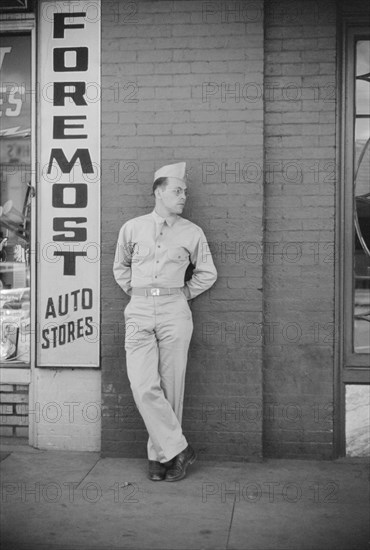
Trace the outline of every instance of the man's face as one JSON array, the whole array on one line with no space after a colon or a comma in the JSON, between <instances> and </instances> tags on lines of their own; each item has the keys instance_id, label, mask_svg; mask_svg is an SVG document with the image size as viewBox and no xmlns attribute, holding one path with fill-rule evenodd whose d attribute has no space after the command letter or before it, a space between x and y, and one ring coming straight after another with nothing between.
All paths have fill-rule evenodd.
<instances>
[{"instance_id":1,"label":"man's face","mask_svg":"<svg viewBox=\"0 0 370 550\"><path fill-rule=\"evenodd\" d=\"M185 183L177 178L173 178L169 177L167 181L167 185L163 185L158 188L158 197L161 201L163 207L167 210L168 214L181 214L184 208L187 196L187 187Z\"/></svg>"}]
</instances>

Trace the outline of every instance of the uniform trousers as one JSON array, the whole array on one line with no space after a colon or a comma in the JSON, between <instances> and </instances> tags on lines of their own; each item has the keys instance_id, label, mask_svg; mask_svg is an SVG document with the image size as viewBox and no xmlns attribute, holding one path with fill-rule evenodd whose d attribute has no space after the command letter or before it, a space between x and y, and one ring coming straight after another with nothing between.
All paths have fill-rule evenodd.
<instances>
[{"instance_id":1,"label":"uniform trousers","mask_svg":"<svg viewBox=\"0 0 370 550\"><path fill-rule=\"evenodd\" d=\"M148 459L163 462L169 461L188 446L181 427L188 350L193 330L192 314L184 294L181 292L177 294L156 296L141 296L133 295L124 312L125 320L125 343L127 372L135 402L143 419L149 435L147 447Z\"/></svg>"}]
</instances>

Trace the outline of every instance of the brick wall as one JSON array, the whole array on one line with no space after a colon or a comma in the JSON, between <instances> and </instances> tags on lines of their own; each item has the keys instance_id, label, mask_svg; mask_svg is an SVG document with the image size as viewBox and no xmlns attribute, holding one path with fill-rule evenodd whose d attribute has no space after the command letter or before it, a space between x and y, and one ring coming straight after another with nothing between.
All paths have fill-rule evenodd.
<instances>
[{"instance_id":1,"label":"brick wall","mask_svg":"<svg viewBox=\"0 0 370 550\"><path fill-rule=\"evenodd\" d=\"M333 422L334 278L334 209L337 178L335 173L336 153L336 9L335 2L266 2L265 81L265 210L264 320L266 341L264 351L264 456L330 458L332 454Z\"/></svg>"},{"instance_id":2,"label":"brick wall","mask_svg":"<svg viewBox=\"0 0 370 550\"><path fill-rule=\"evenodd\" d=\"M185 160L190 171L190 196L184 215L203 228L211 244L219 277L211 291L196 299L192 305L195 328L189 356L183 425L186 435L204 458L255 459L261 457L262 375L262 292L263 131L263 3L259 0L245 10L240 2L235 9L229 3L184 1L138 1L134 3L103 2L102 35L102 76L103 90L102 113L102 168L103 172L102 209L102 342L103 412L102 451L109 455L145 456L147 434L134 405L125 371L123 313L126 299L112 277L114 250L119 228L127 219L149 212L152 208L151 185L154 170L164 164Z\"/></svg>"},{"instance_id":3,"label":"brick wall","mask_svg":"<svg viewBox=\"0 0 370 550\"><path fill-rule=\"evenodd\" d=\"M0 436L5 437L15 437L28 438L28 427L29 423L28 416L28 404L29 400L28 389L28 385L8 384L0 384Z\"/></svg>"}]
</instances>

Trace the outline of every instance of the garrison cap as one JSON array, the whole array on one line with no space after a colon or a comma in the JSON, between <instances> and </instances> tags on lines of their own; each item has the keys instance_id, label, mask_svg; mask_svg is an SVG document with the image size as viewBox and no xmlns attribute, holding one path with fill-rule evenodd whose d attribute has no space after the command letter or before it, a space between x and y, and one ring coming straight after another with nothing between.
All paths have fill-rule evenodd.
<instances>
[{"instance_id":1,"label":"garrison cap","mask_svg":"<svg viewBox=\"0 0 370 550\"><path fill-rule=\"evenodd\" d=\"M186 166L186 162L181 162L175 164L167 165L160 168L155 172L154 177L154 181L159 178L166 177L173 177L183 181L185 180Z\"/></svg>"}]
</instances>

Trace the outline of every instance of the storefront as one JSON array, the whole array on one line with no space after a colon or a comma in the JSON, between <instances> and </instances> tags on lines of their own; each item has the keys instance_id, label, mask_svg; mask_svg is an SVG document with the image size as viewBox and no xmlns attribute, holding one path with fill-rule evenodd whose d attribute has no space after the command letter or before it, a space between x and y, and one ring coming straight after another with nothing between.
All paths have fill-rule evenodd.
<instances>
[{"instance_id":1,"label":"storefront","mask_svg":"<svg viewBox=\"0 0 370 550\"><path fill-rule=\"evenodd\" d=\"M31 221L34 217L33 198L35 187L32 169L35 163L34 138L33 133L35 105L31 95L26 96L26 90L29 95L34 77L34 25L32 19L20 22L6 22L1 38L1 141L0 145L1 175L1 261L0 265L1 281L1 378L3 386L9 393L2 408L2 435L28 437L28 390L31 379L31 321L33 313L31 309L31 282L34 278L31 274Z\"/></svg>"},{"instance_id":2,"label":"storefront","mask_svg":"<svg viewBox=\"0 0 370 550\"><path fill-rule=\"evenodd\" d=\"M0 132L1 193L0 197L1 435L26 438L33 447L101 451L107 455L145 456L146 431L135 408L125 371L123 309L127 301L113 280L112 265L118 230L126 220L151 210L152 173L165 163L187 160L190 196L184 215L204 228L220 275L214 289L192 303L195 330L190 351L183 429L204 458L258 460L263 456L319 458L367 454L370 370L369 97L370 18L367 1L200 2L188 1L7 1L0 8L1 119Z\"/></svg>"},{"instance_id":3,"label":"storefront","mask_svg":"<svg viewBox=\"0 0 370 550\"><path fill-rule=\"evenodd\" d=\"M76 12L76 2L66 6L57 2L40 2L36 4L10 2L2 20L1 56L2 108L1 131L1 239L2 247L1 280L2 333L1 348L2 369L3 433L9 436L24 436L28 426L30 444L41 448L100 449L100 373L99 369L100 299L100 22L99 2L91 5L89 11Z\"/></svg>"}]
</instances>

